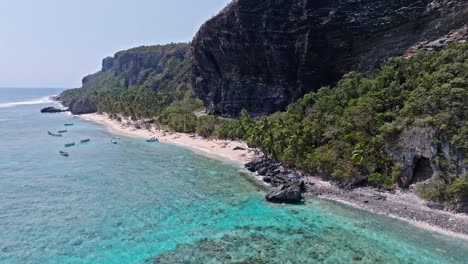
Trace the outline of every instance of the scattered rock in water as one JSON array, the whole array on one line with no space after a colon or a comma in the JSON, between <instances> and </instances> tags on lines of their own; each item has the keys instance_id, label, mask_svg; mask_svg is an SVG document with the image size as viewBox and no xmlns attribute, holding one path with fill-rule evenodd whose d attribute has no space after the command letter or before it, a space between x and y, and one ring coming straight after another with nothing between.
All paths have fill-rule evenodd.
<instances>
[{"instance_id":1,"label":"scattered rock in water","mask_svg":"<svg viewBox=\"0 0 468 264\"><path fill-rule=\"evenodd\" d=\"M354 255L353 260L357 261L361 261L362 259L363 258L359 256L355 256Z\"/></svg>"},{"instance_id":2,"label":"scattered rock in water","mask_svg":"<svg viewBox=\"0 0 468 264\"><path fill-rule=\"evenodd\" d=\"M41 113L59 113L68 111L69 110L64 110L53 107L45 107L47 108L43 108L41 111Z\"/></svg>"}]
</instances>

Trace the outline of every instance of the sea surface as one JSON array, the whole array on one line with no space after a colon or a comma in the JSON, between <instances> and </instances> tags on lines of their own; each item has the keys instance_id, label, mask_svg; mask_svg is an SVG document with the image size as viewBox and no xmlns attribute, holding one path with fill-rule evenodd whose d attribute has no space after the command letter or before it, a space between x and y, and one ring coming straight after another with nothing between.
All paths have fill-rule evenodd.
<instances>
[{"instance_id":1,"label":"sea surface","mask_svg":"<svg viewBox=\"0 0 468 264\"><path fill-rule=\"evenodd\" d=\"M157 261L163 263L457 263L468 263L468 242L417 228L407 223L354 209L331 202L308 200L302 205L291 206L266 203L263 198L265 193L241 173L239 166L209 159L177 146L147 143L143 140L110 134L103 127L74 118L68 114L40 114L40 108L56 104L49 101L47 96L60 93L59 89L0 89L0 263L10 264L41 263L150 263ZM69 158L60 156L59 151L64 150L63 143L77 141L77 146L69 148ZM46 131L55 132L62 129L68 129L63 138L50 137ZM79 144L81 138L91 138L91 143ZM118 137L118 145L109 144L113 137ZM74 123L73 127L64 127L64 123Z\"/></svg>"}]
</instances>

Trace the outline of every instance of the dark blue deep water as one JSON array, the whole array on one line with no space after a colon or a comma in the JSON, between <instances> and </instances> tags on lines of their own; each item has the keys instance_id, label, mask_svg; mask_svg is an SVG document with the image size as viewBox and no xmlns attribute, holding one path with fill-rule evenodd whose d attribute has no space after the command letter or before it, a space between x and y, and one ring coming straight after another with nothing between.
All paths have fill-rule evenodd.
<instances>
[{"instance_id":1,"label":"dark blue deep water","mask_svg":"<svg viewBox=\"0 0 468 264\"><path fill-rule=\"evenodd\" d=\"M170 145L146 143L142 140L113 135L100 126L73 118L68 114L39 114L41 107L55 104L47 101L47 96L59 93L58 89L0 89L0 263L145 263L155 261L166 263L304 263L468 263L468 242L419 229L406 223L353 209L330 202L311 200L300 206L270 205L263 200L264 193L239 172L239 167L200 156L186 149ZM66 158L59 155L64 143L71 141L77 142L83 138L90 138L92 142L69 148L70 157ZM64 123L74 122L62 139L48 136L47 131L65 130ZM113 136L121 138L119 144L113 145L108 142Z\"/></svg>"}]
</instances>

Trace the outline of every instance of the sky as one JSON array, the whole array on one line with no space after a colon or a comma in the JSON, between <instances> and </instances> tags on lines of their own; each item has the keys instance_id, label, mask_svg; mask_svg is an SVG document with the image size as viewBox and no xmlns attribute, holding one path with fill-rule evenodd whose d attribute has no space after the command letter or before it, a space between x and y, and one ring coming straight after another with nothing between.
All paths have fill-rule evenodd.
<instances>
[{"instance_id":1,"label":"sky","mask_svg":"<svg viewBox=\"0 0 468 264\"><path fill-rule=\"evenodd\" d=\"M102 58L113 55L118 51L143 45L164 44L174 42L187 42L191 40L203 22L219 12L231 0L0 0L0 87L16 88L21 87L73 88L80 87L82 77L100 70Z\"/></svg>"}]
</instances>

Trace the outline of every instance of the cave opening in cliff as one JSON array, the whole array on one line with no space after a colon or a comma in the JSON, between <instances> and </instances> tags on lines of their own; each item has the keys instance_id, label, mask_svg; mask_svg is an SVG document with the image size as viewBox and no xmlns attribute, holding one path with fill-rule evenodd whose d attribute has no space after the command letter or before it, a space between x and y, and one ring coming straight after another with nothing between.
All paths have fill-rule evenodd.
<instances>
[{"instance_id":1,"label":"cave opening in cliff","mask_svg":"<svg viewBox=\"0 0 468 264\"><path fill-rule=\"evenodd\" d=\"M424 181L428 179L432 178L434 172L431 166L430 159L423 157L416 159L416 163L414 168L413 177L413 183Z\"/></svg>"}]
</instances>

